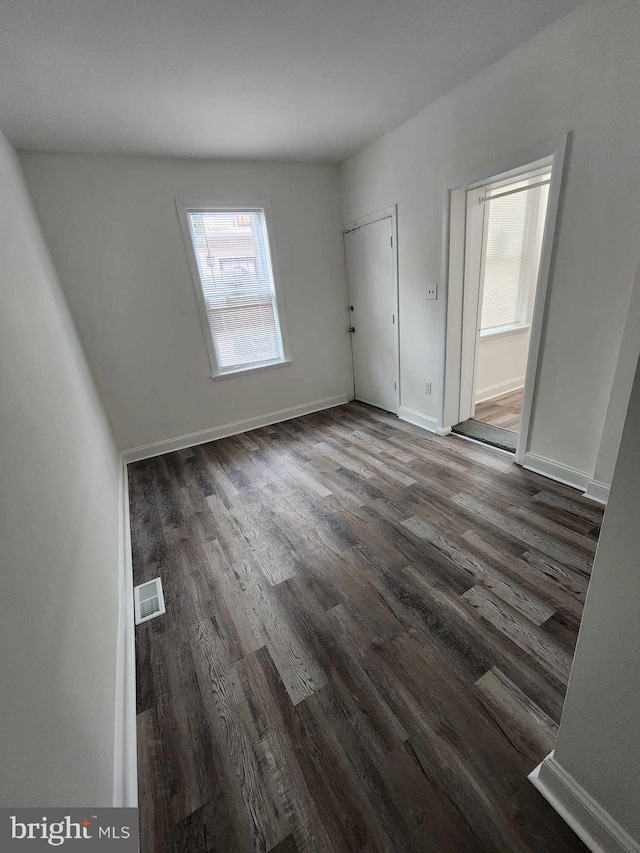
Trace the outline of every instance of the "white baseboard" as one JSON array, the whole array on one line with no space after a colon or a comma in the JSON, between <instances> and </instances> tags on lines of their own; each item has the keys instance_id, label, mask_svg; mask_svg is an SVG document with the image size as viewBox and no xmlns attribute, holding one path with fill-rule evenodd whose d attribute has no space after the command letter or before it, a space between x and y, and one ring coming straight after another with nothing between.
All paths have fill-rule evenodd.
<instances>
[{"instance_id":1,"label":"white baseboard","mask_svg":"<svg viewBox=\"0 0 640 853\"><path fill-rule=\"evenodd\" d=\"M435 433L440 436L446 436L452 433L452 427L436 427Z\"/></svg>"},{"instance_id":2,"label":"white baseboard","mask_svg":"<svg viewBox=\"0 0 640 853\"><path fill-rule=\"evenodd\" d=\"M640 853L640 846L582 786L556 761L552 752L528 777L532 783L593 853Z\"/></svg>"},{"instance_id":3,"label":"white baseboard","mask_svg":"<svg viewBox=\"0 0 640 853\"><path fill-rule=\"evenodd\" d=\"M610 489L610 486L599 481L595 480L589 480L584 491L584 496L604 505L606 505L608 501Z\"/></svg>"},{"instance_id":4,"label":"white baseboard","mask_svg":"<svg viewBox=\"0 0 640 853\"><path fill-rule=\"evenodd\" d=\"M125 462L129 463L202 444L287 420L347 403L350 397L346 394L314 401L285 409L271 412L251 418L201 431L180 436L123 451L122 455Z\"/></svg>"},{"instance_id":5,"label":"white baseboard","mask_svg":"<svg viewBox=\"0 0 640 853\"><path fill-rule=\"evenodd\" d=\"M119 484L121 513L120 526L119 609L117 647L113 795L113 807L136 807L138 803L137 776L135 649L135 635L133 601L133 574L129 518L128 481L126 463L121 455L120 478Z\"/></svg>"},{"instance_id":6,"label":"white baseboard","mask_svg":"<svg viewBox=\"0 0 640 853\"><path fill-rule=\"evenodd\" d=\"M436 433L438 429L438 422L437 418L430 417L420 412L416 411L404 406L400 406L398 410L398 417L402 420L422 428L431 432Z\"/></svg>"},{"instance_id":7,"label":"white baseboard","mask_svg":"<svg viewBox=\"0 0 640 853\"><path fill-rule=\"evenodd\" d=\"M529 452L526 452L524 457L523 466L524 468L584 492L590 479L590 475L573 468L545 458Z\"/></svg>"},{"instance_id":8,"label":"white baseboard","mask_svg":"<svg viewBox=\"0 0 640 853\"><path fill-rule=\"evenodd\" d=\"M525 381L525 377L523 376L477 390L475 396L475 402L478 403L491 401L507 395L513 392L524 388Z\"/></svg>"}]
</instances>

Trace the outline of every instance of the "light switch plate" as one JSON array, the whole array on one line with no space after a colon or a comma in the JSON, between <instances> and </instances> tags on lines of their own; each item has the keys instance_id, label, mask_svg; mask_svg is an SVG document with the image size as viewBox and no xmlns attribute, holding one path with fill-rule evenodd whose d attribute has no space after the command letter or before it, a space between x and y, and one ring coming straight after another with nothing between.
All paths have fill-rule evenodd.
<instances>
[{"instance_id":1,"label":"light switch plate","mask_svg":"<svg viewBox=\"0 0 640 853\"><path fill-rule=\"evenodd\" d=\"M427 285L427 292L426 296L427 300L437 300L437 294L438 286L437 282L432 282Z\"/></svg>"}]
</instances>

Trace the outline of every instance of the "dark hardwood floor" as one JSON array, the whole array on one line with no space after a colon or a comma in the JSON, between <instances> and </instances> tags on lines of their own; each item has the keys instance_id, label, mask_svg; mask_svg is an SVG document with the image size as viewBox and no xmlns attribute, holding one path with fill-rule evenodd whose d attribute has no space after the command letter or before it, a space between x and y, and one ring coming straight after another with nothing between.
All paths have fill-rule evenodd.
<instances>
[{"instance_id":1,"label":"dark hardwood floor","mask_svg":"<svg viewBox=\"0 0 640 853\"><path fill-rule=\"evenodd\" d=\"M452 437L439 438L367 406L349 405L129 466L135 583L162 576L168 612L137 628L137 665L140 811L143 853L266 851L373 851L477 853L481 851L585 851L580 841L525 778L553 747L602 513L601 509L572 490L521 469L496 451Z\"/></svg>"},{"instance_id":2,"label":"dark hardwood floor","mask_svg":"<svg viewBox=\"0 0 640 853\"><path fill-rule=\"evenodd\" d=\"M497 399L476 404L474 418L479 421L513 431L518 433L520 423L523 394L523 389L520 389Z\"/></svg>"}]
</instances>

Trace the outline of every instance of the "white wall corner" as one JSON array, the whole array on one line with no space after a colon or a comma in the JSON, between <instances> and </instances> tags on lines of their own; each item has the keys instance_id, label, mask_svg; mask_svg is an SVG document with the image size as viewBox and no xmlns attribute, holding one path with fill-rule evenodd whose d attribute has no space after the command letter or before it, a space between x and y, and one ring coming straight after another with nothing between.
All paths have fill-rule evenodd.
<instances>
[{"instance_id":1,"label":"white wall corner","mask_svg":"<svg viewBox=\"0 0 640 853\"><path fill-rule=\"evenodd\" d=\"M402 420L437 434L439 427L437 418L432 417L404 406L400 406L398 410L398 417ZM447 432L442 431L438 434L447 434L451 431L449 427Z\"/></svg>"},{"instance_id":2,"label":"white wall corner","mask_svg":"<svg viewBox=\"0 0 640 853\"><path fill-rule=\"evenodd\" d=\"M119 601L116 676L113 800L113 807L136 807L138 803L137 772L136 698L135 655L135 633L133 603L133 574L129 517L128 479L126 462L121 454L119 491L121 512L120 530Z\"/></svg>"},{"instance_id":3,"label":"white wall corner","mask_svg":"<svg viewBox=\"0 0 640 853\"><path fill-rule=\"evenodd\" d=\"M171 452L184 449L245 432L319 411L341 405L349 402L349 394L345 393L340 395L313 401L285 409L271 412L251 418L201 431L180 436L123 451L122 456L126 464Z\"/></svg>"},{"instance_id":4,"label":"white wall corner","mask_svg":"<svg viewBox=\"0 0 640 853\"><path fill-rule=\"evenodd\" d=\"M640 846L582 786L554 758L553 751L532 771L528 778L537 789L593 853L640 853Z\"/></svg>"},{"instance_id":5,"label":"white wall corner","mask_svg":"<svg viewBox=\"0 0 640 853\"><path fill-rule=\"evenodd\" d=\"M591 476L583 472L573 468L537 455L530 452L526 452L524 457L523 466L524 468L579 490L584 493Z\"/></svg>"},{"instance_id":6,"label":"white wall corner","mask_svg":"<svg viewBox=\"0 0 640 853\"><path fill-rule=\"evenodd\" d=\"M584 491L584 496L604 505L606 505L608 501L610 489L611 486L596 480L589 480Z\"/></svg>"}]
</instances>

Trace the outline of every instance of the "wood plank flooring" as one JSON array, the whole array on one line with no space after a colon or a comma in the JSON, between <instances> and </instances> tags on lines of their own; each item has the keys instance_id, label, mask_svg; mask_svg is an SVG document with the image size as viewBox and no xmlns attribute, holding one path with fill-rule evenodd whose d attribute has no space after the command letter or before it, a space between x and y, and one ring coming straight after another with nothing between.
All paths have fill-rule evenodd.
<instances>
[{"instance_id":1,"label":"wood plank flooring","mask_svg":"<svg viewBox=\"0 0 640 853\"><path fill-rule=\"evenodd\" d=\"M508 457L455 437L439 438L364 405L352 404L129 466L135 583L162 576L167 614L136 628L140 813L143 853L398 851L575 853L586 849L525 778L553 746L603 511L574 491L515 466Z\"/></svg>"},{"instance_id":2,"label":"wood plank flooring","mask_svg":"<svg viewBox=\"0 0 640 853\"><path fill-rule=\"evenodd\" d=\"M475 410L474 419L479 421L513 431L518 433L522 408L523 388L496 399L477 404Z\"/></svg>"}]
</instances>

